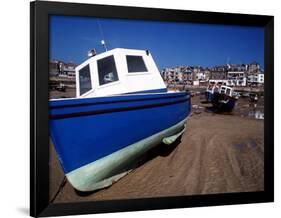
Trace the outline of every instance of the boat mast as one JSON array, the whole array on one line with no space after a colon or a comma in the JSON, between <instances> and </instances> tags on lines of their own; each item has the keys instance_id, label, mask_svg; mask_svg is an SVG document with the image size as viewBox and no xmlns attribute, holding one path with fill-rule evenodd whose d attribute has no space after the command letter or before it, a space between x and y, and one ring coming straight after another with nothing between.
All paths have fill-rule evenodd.
<instances>
[{"instance_id":1,"label":"boat mast","mask_svg":"<svg viewBox=\"0 0 281 218\"><path fill-rule=\"evenodd\" d=\"M106 51L107 51L107 47L104 39L104 36L101 24L100 23L98 18L97 17L97 21L100 33L101 37L102 38L101 43L105 50Z\"/></svg>"},{"instance_id":2,"label":"boat mast","mask_svg":"<svg viewBox=\"0 0 281 218\"><path fill-rule=\"evenodd\" d=\"M106 52L107 50L107 48L104 40L101 40L101 44L102 44L105 50Z\"/></svg>"}]
</instances>

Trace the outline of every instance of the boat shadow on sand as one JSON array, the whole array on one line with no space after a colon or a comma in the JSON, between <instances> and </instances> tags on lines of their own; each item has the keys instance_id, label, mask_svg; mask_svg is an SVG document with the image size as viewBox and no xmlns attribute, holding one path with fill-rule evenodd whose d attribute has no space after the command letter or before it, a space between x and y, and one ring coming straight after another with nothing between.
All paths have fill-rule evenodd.
<instances>
[{"instance_id":1,"label":"boat shadow on sand","mask_svg":"<svg viewBox=\"0 0 281 218\"><path fill-rule=\"evenodd\" d=\"M137 170L137 168L156 158L157 157L166 157L170 155L177 147L181 142L182 135L180 137L176 139L176 141L169 145L162 143L151 149L146 153L139 159L135 161L130 164L124 169L124 168L117 171L116 170L116 174L122 173L128 171L132 171ZM102 190L105 190L110 188L114 183L112 185L98 190L86 192L82 192L78 190L74 189L76 194L79 196L84 197L94 194Z\"/></svg>"},{"instance_id":2,"label":"boat shadow on sand","mask_svg":"<svg viewBox=\"0 0 281 218\"><path fill-rule=\"evenodd\" d=\"M217 106L212 105L212 103L206 100L203 100L199 102L203 105L205 106L201 107L205 109L203 110L208 113L220 114L225 115L233 115L233 111L232 110L228 111L229 110L224 110L221 108Z\"/></svg>"},{"instance_id":3,"label":"boat shadow on sand","mask_svg":"<svg viewBox=\"0 0 281 218\"><path fill-rule=\"evenodd\" d=\"M205 112L210 113L225 115L233 115L233 112L231 111L226 111L222 110L219 108L212 106L206 106L205 108Z\"/></svg>"}]
</instances>

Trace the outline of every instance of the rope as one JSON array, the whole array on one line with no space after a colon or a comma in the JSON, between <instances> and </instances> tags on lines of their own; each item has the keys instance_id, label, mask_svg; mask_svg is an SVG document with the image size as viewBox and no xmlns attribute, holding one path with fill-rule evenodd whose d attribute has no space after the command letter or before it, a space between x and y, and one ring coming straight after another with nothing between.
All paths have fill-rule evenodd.
<instances>
[{"instance_id":1,"label":"rope","mask_svg":"<svg viewBox=\"0 0 281 218\"><path fill-rule=\"evenodd\" d=\"M103 32L99 19L97 17L97 21L99 29L101 36L102 39L105 40Z\"/></svg>"}]
</instances>

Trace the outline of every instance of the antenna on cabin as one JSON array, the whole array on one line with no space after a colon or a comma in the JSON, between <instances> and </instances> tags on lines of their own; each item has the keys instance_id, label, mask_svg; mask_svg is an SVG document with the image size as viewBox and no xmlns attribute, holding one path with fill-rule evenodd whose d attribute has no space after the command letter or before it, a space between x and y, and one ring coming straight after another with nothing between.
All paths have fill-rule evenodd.
<instances>
[{"instance_id":1,"label":"antenna on cabin","mask_svg":"<svg viewBox=\"0 0 281 218\"><path fill-rule=\"evenodd\" d=\"M101 40L101 44L102 44L105 50L106 52L107 50L106 44L104 40Z\"/></svg>"},{"instance_id":2,"label":"antenna on cabin","mask_svg":"<svg viewBox=\"0 0 281 218\"><path fill-rule=\"evenodd\" d=\"M101 43L105 50L106 51L107 51L107 47L104 39L104 36L101 24L100 23L98 18L97 17L97 22L99 29L101 37L102 38Z\"/></svg>"}]
</instances>

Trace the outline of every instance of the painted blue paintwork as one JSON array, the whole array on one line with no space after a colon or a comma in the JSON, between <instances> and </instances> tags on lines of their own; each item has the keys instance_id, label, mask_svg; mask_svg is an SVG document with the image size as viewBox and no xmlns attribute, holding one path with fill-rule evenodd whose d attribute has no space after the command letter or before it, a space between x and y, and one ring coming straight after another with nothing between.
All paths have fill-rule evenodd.
<instances>
[{"instance_id":1,"label":"painted blue paintwork","mask_svg":"<svg viewBox=\"0 0 281 218\"><path fill-rule=\"evenodd\" d=\"M168 128L178 123L186 118L190 112L190 97L188 93L184 92L179 92L175 93L143 94L114 96L108 97L73 99L67 99L52 101L49 102L50 125L50 134L60 161L65 173L69 172L108 155L125 147Z\"/></svg>"},{"instance_id":2,"label":"painted blue paintwork","mask_svg":"<svg viewBox=\"0 0 281 218\"><path fill-rule=\"evenodd\" d=\"M165 92L158 94L159 93L155 94L156 93L150 94L148 93L144 95L141 95L141 93L134 93L139 95L128 94L127 96L126 94L122 95L116 95L104 97L83 98L79 98L79 99L75 98L52 100L49 101L49 105L51 108L64 107L71 106L72 107L77 105L80 106L83 104L91 104L95 103L98 104L102 103L102 104L114 102L127 101L127 102L132 101L137 101L143 99L153 99L158 98L156 99L165 98L187 96L185 92L174 92L170 93L166 92Z\"/></svg>"},{"instance_id":3,"label":"painted blue paintwork","mask_svg":"<svg viewBox=\"0 0 281 218\"><path fill-rule=\"evenodd\" d=\"M235 106L237 99L236 99L233 97L227 96L223 94L218 93L214 93L212 97L212 99L211 103L212 103L214 107L217 112L228 112L232 111ZM226 100L226 104L225 102Z\"/></svg>"},{"instance_id":4,"label":"painted blue paintwork","mask_svg":"<svg viewBox=\"0 0 281 218\"><path fill-rule=\"evenodd\" d=\"M218 112L228 112L232 111L235 106L236 102L236 99L229 97L227 103L220 102L219 101L216 105Z\"/></svg>"}]
</instances>

